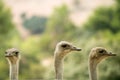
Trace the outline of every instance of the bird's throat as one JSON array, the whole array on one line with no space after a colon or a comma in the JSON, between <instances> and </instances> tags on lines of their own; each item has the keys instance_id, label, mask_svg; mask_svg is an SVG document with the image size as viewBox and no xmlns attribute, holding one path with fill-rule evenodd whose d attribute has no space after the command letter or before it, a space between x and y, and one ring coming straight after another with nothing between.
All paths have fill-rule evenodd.
<instances>
[{"instance_id":1,"label":"bird's throat","mask_svg":"<svg viewBox=\"0 0 120 80\"><path fill-rule=\"evenodd\" d=\"M97 71L96 66L97 68L97 63L93 61L89 61L89 74L90 80L97 80Z\"/></svg>"},{"instance_id":2,"label":"bird's throat","mask_svg":"<svg viewBox=\"0 0 120 80\"><path fill-rule=\"evenodd\" d=\"M10 80L18 80L18 70L19 64L17 63L15 64L10 64Z\"/></svg>"},{"instance_id":3,"label":"bird's throat","mask_svg":"<svg viewBox=\"0 0 120 80\"><path fill-rule=\"evenodd\" d=\"M63 80L63 60L61 59L55 58L55 65L54 63L55 67L56 79L57 80Z\"/></svg>"}]
</instances>

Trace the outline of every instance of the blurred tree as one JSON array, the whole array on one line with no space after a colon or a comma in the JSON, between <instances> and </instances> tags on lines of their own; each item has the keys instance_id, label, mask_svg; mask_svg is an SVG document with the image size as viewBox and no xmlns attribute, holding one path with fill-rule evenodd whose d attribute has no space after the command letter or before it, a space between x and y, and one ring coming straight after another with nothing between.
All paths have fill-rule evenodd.
<instances>
[{"instance_id":1,"label":"blurred tree","mask_svg":"<svg viewBox=\"0 0 120 80\"><path fill-rule=\"evenodd\" d=\"M93 16L91 16L89 20L85 25L86 28L89 29L94 32L95 31L96 32L100 30L104 31L102 30L108 30L108 28L111 32L115 33L119 32L120 28L120 1L118 0L116 0L116 4L113 6L109 8L102 7L96 10Z\"/></svg>"},{"instance_id":2,"label":"blurred tree","mask_svg":"<svg viewBox=\"0 0 120 80\"><path fill-rule=\"evenodd\" d=\"M12 17L9 7L8 9L1 0L0 1L0 35L4 35L8 34L11 28L13 28Z\"/></svg>"},{"instance_id":3,"label":"blurred tree","mask_svg":"<svg viewBox=\"0 0 120 80\"><path fill-rule=\"evenodd\" d=\"M64 38L68 38L71 34L72 35L74 34L68 32L74 32L75 28L76 29L74 25L72 23L69 18L69 11L67 7L67 6L64 5L59 8L56 8L49 20L47 25L48 25L46 32L47 30L47 32L52 34L53 35L55 36L53 37L57 37L62 38L60 37ZM61 36L57 36L59 35L61 35L59 34L65 34Z\"/></svg>"},{"instance_id":4,"label":"blurred tree","mask_svg":"<svg viewBox=\"0 0 120 80\"><path fill-rule=\"evenodd\" d=\"M41 33L45 30L46 26L47 19L48 18L44 17L33 16L29 19L26 18L26 14L24 12L21 16L22 20L23 18L23 23L24 27L28 29L28 31L29 29L32 34L37 34Z\"/></svg>"}]
</instances>

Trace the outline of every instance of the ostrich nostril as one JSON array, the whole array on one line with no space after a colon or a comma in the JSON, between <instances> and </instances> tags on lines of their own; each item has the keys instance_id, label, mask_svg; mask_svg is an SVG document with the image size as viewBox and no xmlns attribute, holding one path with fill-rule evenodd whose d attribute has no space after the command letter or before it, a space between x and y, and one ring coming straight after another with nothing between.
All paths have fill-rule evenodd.
<instances>
[{"instance_id":1,"label":"ostrich nostril","mask_svg":"<svg viewBox=\"0 0 120 80\"><path fill-rule=\"evenodd\" d=\"M110 51L108 55L111 56L116 56L116 54L114 54L111 52Z\"/></svg>"},{"instance_id":2,"label":"ostrich nostril","mask_svg":"<svg viewBox=\"0 0 120 80\"><path fill-rule=\"evenodd\" d=\"M112 54L112 52L109 52L109 54Z\"/></svg>"}]
</instances>

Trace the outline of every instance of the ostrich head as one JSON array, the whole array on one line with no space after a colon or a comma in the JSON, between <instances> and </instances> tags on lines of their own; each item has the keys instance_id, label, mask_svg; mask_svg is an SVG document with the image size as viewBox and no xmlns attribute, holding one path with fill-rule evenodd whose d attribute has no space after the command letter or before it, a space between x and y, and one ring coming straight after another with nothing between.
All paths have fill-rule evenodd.
<instances>
[{"instance_id":1,"label":"ostrich head","mask_svg":"<svg viewBox=\"0 0 120 80\"><path fill-rule=\"evenodd\" d=\"M110 56L116 56L116 54L112 54L114 53L108 51L105 49L101 47L95 47L97 48L93 48L91 51L89 56L91 61L96 61L96 64L100 62L102 60Z\"/></svg>"},{"instance_id":2,"label":"ostrich head","mask_svg":"<svg viewBox=\"0 0 120 80\"><path fill-rule=\"evenodd\" d=\"M14 64L18 61L19 61L20 56L19 55L19 50L15 48L13 48L6 50L5 55L5 56L8 60L10 63Z\"/></svg>"},{"instance_id":3,"label":"ostrich head","mask_svg":"<svg viewBox=\"0 0 120 80\"><path fill-rule=\"evenodd\" d=\"M58 53L58 55L64 56L68 53L72 51L81 51L81 49L74 46L70 43L65 41L63 41L59 42L56 46L55 53Z\"/></svg>"}]
</instances>

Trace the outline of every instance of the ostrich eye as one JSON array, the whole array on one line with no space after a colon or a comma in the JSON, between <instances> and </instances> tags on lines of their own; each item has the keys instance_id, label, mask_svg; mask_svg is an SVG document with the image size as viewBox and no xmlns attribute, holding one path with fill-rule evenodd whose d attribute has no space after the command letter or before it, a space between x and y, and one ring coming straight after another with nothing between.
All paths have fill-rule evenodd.
<instances>
[{"instance_id":1,"label":"ostrich eye","mask_svg":"<svg viewBox=\"0 0 120 80\"><path fill-rule=\"evenodd\" d=\"M65 44L61 46L64 48L68 46Z\"/></svg>"},{"instance_id":2,"label":"ostrich eye","mask_svg":"<svg viewBox=\"0 0 120 80\"><path fill-rule=\"evenodd\" d=\"M15 53L17 56L19 52L15 52Z\"/></svg>"},{"instance_id":3,"label":"ostrich eye","mask_svg":"<svg viewBox=\"0 0 120 80\"><path fill-rule=\"evenodd\" d=\"M7 54L7 52L4 53Z\"/></svg>"},{"instance_id":4,"label":"ostrich eye","mask_svg":"<svg viewBox=\"0 0 120 80\"><path fill-rule=\"evenodd\" d=\"M103 53L104 51L105 50L100 50L99 53Z\"/></svg>"}]
</instances>

